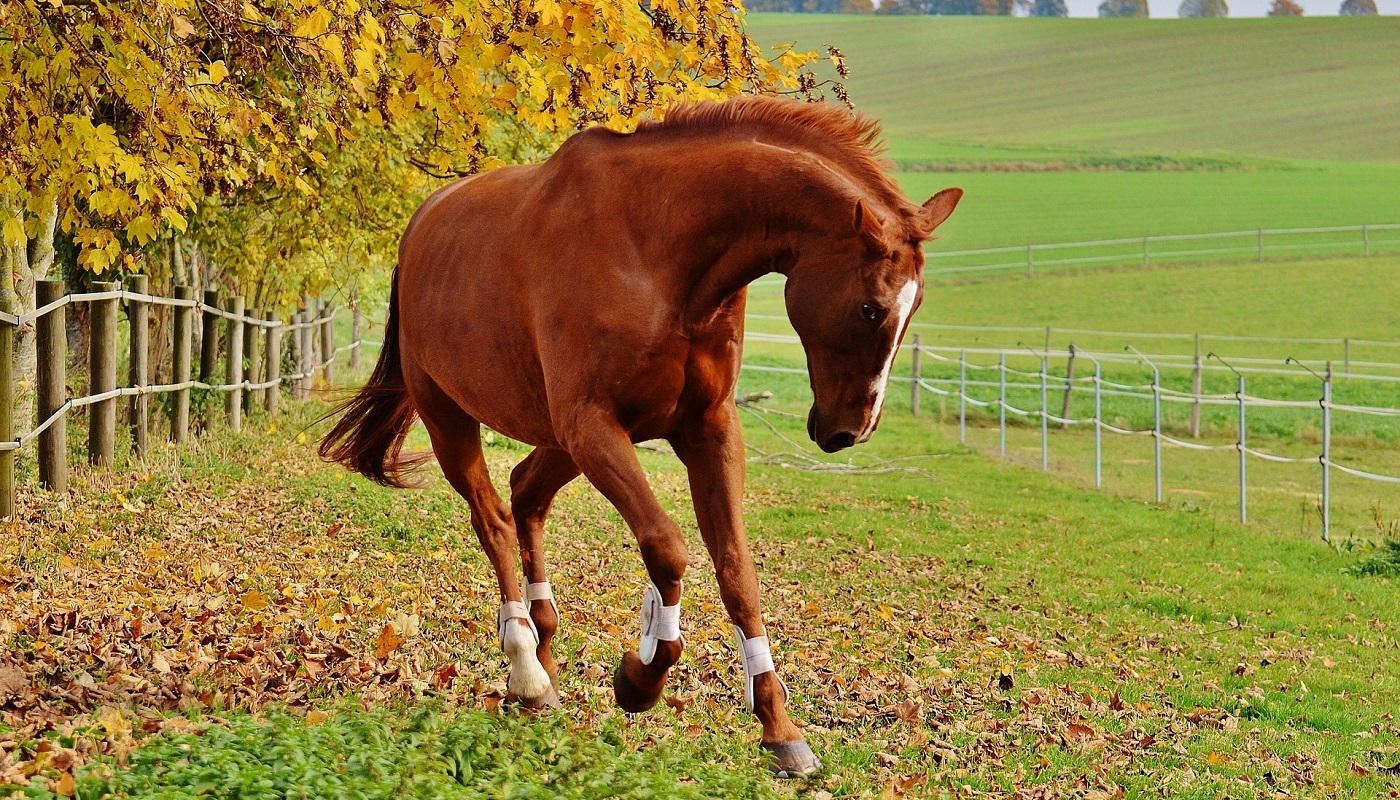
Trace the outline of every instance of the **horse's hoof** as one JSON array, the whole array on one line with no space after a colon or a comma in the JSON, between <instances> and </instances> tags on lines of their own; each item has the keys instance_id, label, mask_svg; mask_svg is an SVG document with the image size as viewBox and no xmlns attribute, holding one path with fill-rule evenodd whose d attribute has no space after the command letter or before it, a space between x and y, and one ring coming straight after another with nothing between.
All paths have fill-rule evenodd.
<instances>
[{"instance_id":1,"label":"horse's hoof","mask_svg":"<svg viewBox=\"0 0 1400 800\"><path fill-rule=\"evenodd\" d=\"M516 706L527 711L538 711L560 708L560 701L557 693L552 684L541 697L531 699L508 694L504 701L508 704Z\"/></svg>"},{"instance_id":2,"label":"horse's hoof","mask_svg":"<svg viewBox=\"0 0 1400 800\"><path fill-rule=\"evenodd\" d=\"M614 673L613 684L616 702L621 709L628 713L639 713L644 712L655 706L662 696L663 690L659 689L653 693L648 693L628 679L626 668L629 659L641 664L635 653L627 652Z\"/></svg>"},{"instance_id":3,"label":"horse's hoof","mask_svg":"<svg viewBox=\"0 0 1400 800\"><path fill-rule=\"evenodd\" d=\"M782 743L761 743L760 747L767 755L768 766L776 778L793 778L814 776L821 771L822 765L804 740Z\"/></svg>"}]
</instances>

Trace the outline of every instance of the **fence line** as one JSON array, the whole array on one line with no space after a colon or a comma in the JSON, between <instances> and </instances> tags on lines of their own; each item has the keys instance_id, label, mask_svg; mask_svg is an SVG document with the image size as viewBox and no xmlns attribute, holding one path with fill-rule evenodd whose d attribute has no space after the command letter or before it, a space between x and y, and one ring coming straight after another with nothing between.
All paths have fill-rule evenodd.
<instances>
[{"instance_id":1,"label":"fence line","mask_svg":"<svg viewBox=\"0 0 1400 800\"><path fill-rule=\"evenodd\" d=\"M1161 235L1090 241L1034 244L953 251L931 251L926 253L926 276L971 272L1024 269L1028 278L1033 278L1037 267L1121 262L1148 265L1154 262L1230 254L1250 253L1262 262L1271 252L1281 251L1291 253L1303 250L1355 250L1366 257L1400 243L1400 238L1378 238L1372 234L1400 231L1400 224L1364 224L1366 225L1268 229L1190 234ZM1250 240L1231 246L1184 249L1172 248L1153 250L1153 245L1211 241L1224 239ZM1076 250L1090 251L1112 249L1123 252L1055 258L1036 258L1036 252ZM1280 237L1334 235L1325 241L1303 242L1277 242ZM971 260L977 262L946 267L934 266L935 261ZM1025 254L1023 258L1008 262L1004 256L1011 253ZM1001 260L987 261L982 258L1001 255ZM1356 234L1348 238L1338 238L1336 234ZM1121 250L1131 246L1131 252Z\"/></svg>"},{"instance_id":2,"label":"fence line","mask_svg":"<svg viewBox=\"0 0 1400 800\"><path fill-rule=\"evenodd\" d=\"M1400 417L1400 408L1333 403L1332 393L1335 377L1329 363L1318 377L1322 396L1317 400L1284 400L1248 394L1245 370L1222 364L1237 376L1237 391L1229 394L1197 394L1162 387L1158 368L1148 355L1126 361L1145 364L1154 371L1149 384L1123 384L1103 378L1102 363L1126 360L1117 354L1094 353L1077 348L1067 350L930 347L917 343L901 347L958 369L956 378L890 376L890 380L911 385L911 409L918 409L923 390L957 402L959 441L966 444L968 406L997 412L1000 454L1006 456L1007 413L1040 423L1041 470L1049 470L1049 425L1090 425L1095 430L1094 449L1095 487L1101 487L1103 459L1102 432L1153 438L1154 497L1160 504L1164 495L1162 443L1192 451L1231 450L1238 451L1239 520L1248 523L1248 457L1278 463L1298 464L1313 463L1320 465L1320 507L1323 541L1331 541L1331 469L1362 479L1400 485L1400 478L1336 463L1332 451L1333 411L1384 417ZM1285 457L1249 447L1247 436L1248 408L1318 409L1322 434L1320 454L1306 457ZM1162 403L1231 406L1238 407L1237 440L1231 444L1212 445L1175 438L1163 432ZM1121 396L1153 402L1153 423L1151 429L1131 429L1116 427L1104 419L1102 397ZM1086 358L1093 364L1093 374L1079 378L1049 374L1048 366L1050 358ZM1077 391L1093 393L1093 415L1086 417L1070 418L1068 397ZM1007 401L1008 388L1039 393L1039 408L1018 408ZM744 363L741 369L751 371L806 374L806 369ZM1006 366L1008 357L1039 358L1039 369L1033 373ZM1050 408L1050 389L1065 393L1064 411L1056 415ZM970 388L997 389L997 397L984 401L968 394ZM796 343L796 337L759 334L760 341ZM996 362L982 365L968 361L967 354L995 356ZM996 372L995 380L969 379L969 372Z\"/></svg>"},{"instance_id":3,"label":"fence line","mask_svg":"<svg viewBox=\"0 0 1400 800\"><path fill-rule=\"evenodd\" d=\"M277 398L285 382L300 400L309 396L312 378L318 373L329 383L336 357L349 352L351 369L358 368L362 322L359 307L353 307L351 342L334 347L334 321L341 308L308 300L286 323L275 313L243 312L243 297L231 297L221 306L217 292L206 292L204 301L196 300L194 287L177 286L174 298L148 294L145 276L133 276L130 290L115 284L96 284L97 292L67 293L62 281L40 281L36 309L18 315L0 312L0 344L12 339L16 327L36 322L38 382L36 394L39 424L16 437L12 415L13 355L11 347L0 347L0 502L0 518L14 514L14 453L38 439L40 483L46 490L65 491L68 471L64 419L74 409L91 407L88 449L91 464L110 467L115 438L116 401L130 397L134 457L144 457L148 439L148 402L151 395L176 394L170 415L172 440L183 443L188 435L190 390L201 389L226 394L225 410L231 430L239 431L243 410L261 404L269 414L277 414ZM90 394L74 398L66 393L66 371L69 358L64 330L65 307L80 302L92 304ZM148 309L152 304L173 307L170 348L172 382L149 384ZM130 378L127 386L115 386L117 303L125 301L130 332ZM191 317L197 310L203 319L198 378L191 378L194 327ZM221 320L223 325L224 381L214 380ZM284 332L290 351L293 372L282 372Z\"/></svg>"}]
</instances>

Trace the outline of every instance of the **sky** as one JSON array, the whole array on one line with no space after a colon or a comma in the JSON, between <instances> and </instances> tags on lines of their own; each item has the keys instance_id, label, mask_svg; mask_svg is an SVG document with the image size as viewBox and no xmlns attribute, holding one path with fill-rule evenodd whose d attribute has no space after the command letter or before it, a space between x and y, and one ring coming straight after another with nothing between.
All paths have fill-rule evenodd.
<instances>
[{"instance_id":1,"label":"sky","mask_svg":"<svg viewBox=\"0 0 1400 800\"><path fill-rule=\"evenodd\" d=\"M1231 17L1264 17L1272 4L1272 0L1227 0ZM1336 16L1342 0L1294 0L1303 7L1307 16ZM1149 0L1150 13L1153 18L1176 18L1180 0ZM1071 17L1096 17L1100 0L1066 0ZM1378 12L1382 15L1400 15L1400 0L1375 0Z\"/></svg>"}]
</instances>

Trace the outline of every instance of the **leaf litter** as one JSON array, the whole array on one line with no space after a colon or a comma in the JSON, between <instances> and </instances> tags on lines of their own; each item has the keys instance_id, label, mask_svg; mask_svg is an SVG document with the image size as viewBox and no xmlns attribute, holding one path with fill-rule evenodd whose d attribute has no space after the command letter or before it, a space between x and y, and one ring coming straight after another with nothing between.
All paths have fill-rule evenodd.
<instances>
[{"instance_id":1,"label":"leaf litter","mask_svg":"<svg viewBox=\"0 0 1400 800\"><path fill-rule=\"evenodd\" d=\"M366 708L431 698L464 707L499 709L504 695L505 662L494 641L495 581L468 528L465 508L438 480L422 494L388 493L317 462L306 445L282 437L253 435L234 454L211 447L191 464L158 457L144 474L81 474L70 496L21 492L16 519L3 526L4 569L0 573L0 786L39 783L62 795L78 769L98 758L122 763L146 736L218 724L222 714L280 707L321 725L348 700ZM816 796L1122 797L1126 784L1171 794L1200 787L1253 789L1268 796L1327 793L1316 755L1298 743L1286 754L1272 754L1225 704L1178 708L1180 646L1157 631L1103 631L1092 615L1038 593L1031 578L993 588L986 568L822 533L769 535L751 523L775 655L792 696L790 710L831 769L809 789ZM580 729L623 718L611 701L611 667L633 641L644 573L631 536L600 496L580 481L560 494L545 543L563 621L555 646L563 705ZM623 725L629 747L645 748L676 737L716 739L716 758L753 768L759 727L742 708L742 678L727 620L690 514L678 510L693 556L683 604L684 657L673 673L664 705ZM887 526L942 513L964 524L996 524L966 511L831 495L815 500L804 490L764 481L756 469L748 500L751 509L817 503L869 505ZM674 467L652 472L653 486L670 509L688 509L685 476ZM494 446L487 451L499 477L522 453ZM1200 631L1181 621L1182 637Z\"/></svg>"}]
</instances>

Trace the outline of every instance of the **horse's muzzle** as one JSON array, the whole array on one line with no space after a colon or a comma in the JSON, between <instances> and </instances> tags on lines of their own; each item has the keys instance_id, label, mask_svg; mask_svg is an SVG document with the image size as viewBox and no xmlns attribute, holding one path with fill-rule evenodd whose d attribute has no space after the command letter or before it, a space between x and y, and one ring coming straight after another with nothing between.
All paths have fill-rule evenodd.
<instances>
[{"instance_id":1,"label":"horse's muzzle","mask_svg":"<svg viewBox=\"0 0 1400 800\"><path fill-rule=\"evenodd\" d=\"M855 433L848 431L839 431L819 434L820 418L814 405L809 412L807 423L807 431L810 439L817 444L825 453L833 453L853 446L856 442L858 437Z\"/></svg>"}]
</instances>

